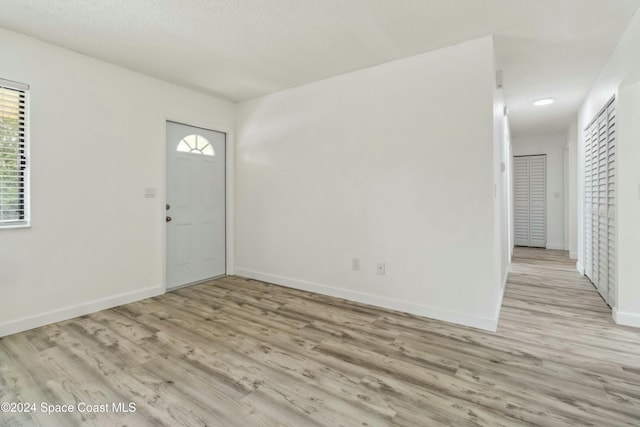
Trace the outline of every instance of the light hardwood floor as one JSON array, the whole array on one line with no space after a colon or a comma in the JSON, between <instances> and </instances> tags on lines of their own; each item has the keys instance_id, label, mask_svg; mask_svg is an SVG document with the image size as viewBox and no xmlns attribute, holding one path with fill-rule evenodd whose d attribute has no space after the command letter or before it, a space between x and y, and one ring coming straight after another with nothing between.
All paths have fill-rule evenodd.
<instances>
[{"instance_id":1,"label":"light hardwood floor","mask_svg":"<svg viewBox=\"0 0 640 427\"><path fill-rule=\"evenodd\" d=\"M0 339L0 401L64 404L134 402L136 413L110 413L34 414L0 414L0 426L44 425L211 426L339 426L487 426L613 426L640 426L640 330L614 325L609 309L588 281L578 275L565 252L518 248L509 278L497 334L239 278L230 277L176 291L169 294Z\"/></svg>"}]
</instances>

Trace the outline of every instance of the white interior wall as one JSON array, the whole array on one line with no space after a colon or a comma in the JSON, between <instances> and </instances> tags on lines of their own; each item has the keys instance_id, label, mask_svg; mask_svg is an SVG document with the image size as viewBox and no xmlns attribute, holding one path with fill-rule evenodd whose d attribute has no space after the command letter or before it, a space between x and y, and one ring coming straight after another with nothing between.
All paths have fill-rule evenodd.
<instances>
[{"instance_id":1,"label":"white interior wall","mask_svg":"<svg viewBox=\"0 0 640 427\"><path fill-rule=\"evenodd\" d=\"M236 216L237 274L294 287L356 300L486 329L495 329L500 298L500 276L496 276L494 217L493 130L494 79L493 42L490 36L441 50L396 61L247 101L238 105L236 168ZM377 262L386 262L386 275L375 274ZM352 258L360 258L360 271L352 271Z\"/></svg>"},{"instance_id":2,"label":"white interior wall","mask_svg":"<svg viewBox=\"0 0 640 427\"><path fill-rule=\"evenodd\" d=\"M630 84L623 84L618 91L617 106L618 133L619 141L617 155L617 170L618 174L617 189L618 202L617 211L617 252L618 292L613 314L616 321L623 324L640 327L640 264L638 260L640 252L640 122L638 118L640 114L640 80Z\"/></svg>"},{"instance_id":3,"label":"white interior wall","mask_svg":"<svg viewBox=\"0 0 640 427\"><path fill-rule=\"evenodd\" d=\"M229 132L234 124L234 107L230 103L126 70L10 31L0 29L0 78L31 84L30 126L32 227L23 229L0 229L0 336L164 292L165 119L173 120ZM145 187L157 187L157 199L143 198ZM230 132L227 144L232 145L234 135Z\"/></svg>"},{"instance_id":4,"label":"white interior wall","mask_svg":"<svg viewBox=\"0 0 640 427\"><path fill-rule=\"evenodd\" d=\"M510 142L509 126L508 119L504 112L505 103L502 89L496 88L494 92L494 158L493 162L494 168L494 228L496 232L494 241L495 245L495 256L498 261L496 265L496 277L500 277L503 290L506 283L511 252L509 244L510 238L509 234L510 202L507 179L510 167L508 154ZM500 313L496 312L496 317Z\"/></svg>"},{"instance_id":5,"label":"white interior wall","mask_svg":"<svg viewBox=\"0 0 640 427\"><path fill-rule=\"evenodd\" d=\"M569 200L570 196L569 185L569 148L567 144L563 148L563 218L563 244L565 250L569 250Z\"/></svg>"},{"instance_id":6,"label":"white interior wall","mask_svg":"<svg viewBox=\"0 0 640 427\"><path fill-rule=\"evenodd\" d=\"M618 166L617 182L619 186L617 190L617 259L618 299L614 313L614 318L618 323L636 326L640 326L640 271L637 265L637 255L640 251L637 205L640 194L640 180L637 174L640 157L638 150L638 133L637 122L640 115L640 107L638 103L636 82L640 81L640 56L637 51L640 44L640 14L636 14L621 38L619 43L611 57L587 95L580 109L578 119L578 144L577 148L578 174L578 207L584 206L584 137L583 130L612 96L616 96ZM578 269L583 272L584 247L583 240L583 209L578 208Z\"/></svg>"},{"instance_id":7,"label":"white interior wall","mask_svg":"<svg viewBox=\"0 0 640 427\"><path fill-rule=\"evenodd\" d=\"M577 182L578 178L577 167L577 147L578 143L577 126L577 119L572 121L567 132L567 139L568 169L567 173L568 181L568 209L567 216L569 244L568 248L570 258L576 260L578 257L578 202L578 191Z\"/></svg>"},{"instance_id":8,"label":"white interior wall","mask_svg":"<svg viewBox=\"0 0 640 427\"><path fill-rule=\"evenodd\" d=\"M543 154L547 154L547 181L546 185L547 191L547 243L546 247L549 249L564 249L564 190L563 153L566 142L566 136L563 134L551 134L512 138L513 156Z\"/></svg>"}]
</instances>

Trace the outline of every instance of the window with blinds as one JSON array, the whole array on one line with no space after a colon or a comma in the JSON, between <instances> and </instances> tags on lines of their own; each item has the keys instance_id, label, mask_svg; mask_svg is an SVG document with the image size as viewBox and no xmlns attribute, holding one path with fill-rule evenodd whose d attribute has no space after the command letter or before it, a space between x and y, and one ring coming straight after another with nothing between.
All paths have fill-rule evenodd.
<instances>
[{"instance_id":1,"label":"window with blinds","mask_svg":"<svg viewBox=\"0 0 640 427\"><path fill-rule=\"evenodd\" d=\"M616 188L616 135L615 102L611 99L585 130L585 164L584 187L585 191L584 228L585 274L594 284L602 296L611 307L615 306L616 292L616 276L615 272L616 258L615 200Z\"/></svg>"},{"instance_id":2,"label":"window with blinds","mask_svg":"<svg viewBox=\"0 0 640 427\"><path fill-rule=\"evenodd\" d=\"M29 225L28 173L27 107L29 86L23 84L0 79L0 227Z\"/></svg>"}]
</instances>

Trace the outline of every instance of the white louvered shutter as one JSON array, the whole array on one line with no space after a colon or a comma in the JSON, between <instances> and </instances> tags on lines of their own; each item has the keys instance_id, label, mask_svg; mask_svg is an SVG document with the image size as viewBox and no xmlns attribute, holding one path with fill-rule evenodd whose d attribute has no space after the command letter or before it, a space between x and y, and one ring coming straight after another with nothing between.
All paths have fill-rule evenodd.
<instances>
[{"instance_id":1,"label":"white louvered shutter","mask_svg":"<svg viewBox=\"0 0 640 427\"><path fill-rule=\"evenodd\" d=\"M591 177L590 175L591 185L591 197L592 201L591 206L591 215L590 232L592 236L591 254L592 258L592 281L597 287L599 262L598 239L598 196L599 192L598 181L598 153L599 151L598 124L597 120L592 126L591 132L592 140Z\"/></svg>"},{"instance_id":2,"label":"white louvered shutter","mask_svg":"<svg viewBox=\"0 0 640 427\"><path fill-rule=\"evenodd\" d=\"M546 155L537 155L533 156L514 156L514 243L518 246L546 247Z\"/></svg>"},{"instance_id":3,"label":"white louvered shutter","mask_svg":"<svg viewBox=\"0 0 640 427\"><path fill-rule=\"evenodd\" d=\"M613 99L596 117L591 124L585 130L585 167L584 186L585 190L584 225L585 273L594 284L602 296L610 305L614 306L616 294L615 213L616 151L615 105Z\"/></svg>"},{"instance_id":4,"label":"white louvered shutter","mask_svg":"<svg viewBox=\"0 0 640 427\"><path fill-rule=\"evenodd\" d=\"M529 184L530 190L530 242L529 246L538 247L546 247L546 155L529 156L530 166L530 180Z\"/></svg>"},{"instance_id":5,"label":"white louvered shutter","mask_svg":"<svg viewBox=\"0 0 640 427\"><path fill-rule=\"evenodd\" d=\"M585 273L589 278L593 278L593 242L592 223L593 219L592 210L592 172L592 155L593 151L592 128L588 128L585 133L585 146L584 181L585 197L584 220L584 243L585 247L584 256L584 263Z\"/></svg>"},{"instance_id":6,"label":"white louvered shutter","mask_svg":"<svg viewBox=\"0 0 640 427\"><path fill-rule=\"evenodd\" d=\"M608 123L608 158L607 197L608 251L608 295L607 300L612 307L615 306L617 287L616 276L615 272L616 258L615 210L616 194L615 183L616 185L616 135L615 112L615 104L611 103L607 109Z\"/></svg>"},{"instance_id":7,"label":"white louvered shutter","mask_svg":"<svg viewBox=\"0 0 640 427\"><path fill-rule=\"evenodd\" d=\"M608 197L607 191L608 159L607 151L608 141L608 126L606 113L598 119L598 178L597 182L598 188L598 220L597 224L598 236L598 277L597 286L599 291L606 300L608 293L608 224L607 219Z\"/></svg>"},{"instance_id":8,"label":"white louvered shutter","mask_svg":"<svg viewBox=\"0 0 640 427\"><path fill-rule=\"evenodd\" d=\"M514 243L518 246L529 246L529 238L530 234L529 223L530 220L529 215L530 210L529 197L529 162L528 157L514 157Z\"/></svg>"}]
</instances>

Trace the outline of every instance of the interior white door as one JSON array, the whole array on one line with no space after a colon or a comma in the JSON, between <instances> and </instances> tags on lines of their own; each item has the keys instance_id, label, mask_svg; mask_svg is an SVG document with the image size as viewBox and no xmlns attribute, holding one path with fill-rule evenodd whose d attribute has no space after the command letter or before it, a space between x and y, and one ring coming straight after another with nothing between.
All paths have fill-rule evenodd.
<instances>
[{"instance_id":1,"label":"interior white door","mask_svg":"<svg viewBox=\"0 0 640 427\"><path fill-rule=\"evenodd\" d=\"M590 125L585 129L585 199L584 232L585 273L592 282L609 305L615 307L617 284L615 271L616 261L616 231L615 227L616 185L616 134L615 103L612 99L594 119Z\"/></svg>"},{"instance_id":2,"label":"interior white door","mask_svg":"<svg viewBox=\"0 0 640 427\"><path fill-rule=\"evenodd\" d=\"M514 244L517 246L529 246L530 242L530 230L529 226L530 218L530 205L529 182L529 159L525 156L516 156L514 160L513 186L514 190Z\"/></svg>"},{"instance_id":3,"label":"interior white door","mask_svg":"<svg viewBox=\"0 0 640 427\"><path fill-rule=\"evenodd\" d=\"M530 156L514 156L514 244L517 246L546 247L546 155L534 155Z\"/></svg>"},{"instance_id":4,"label":"interior white door","mask_svg":"<svg viewBox=\"0 0 640 427\"><path fill-rule=\"evenodd\" d=\"M597 250L597 277L595 283L599 292L607 301L608 289L608 221L607 217L608 199L607 179L608 175L608 149L607 145L608 135L608 127L606 113L598 119L598 148L597 153L598 157L597 166L598 170L597 181L593 184L597 186L598 191L597 202L597 219L594 224L598 243L594 250Z\"/></svg>"},{"instance_id":5,"label":"interior white door","mask_svg":"<svg viewBox=\"0 0 640 427\"><path fill-rule=\"evenodd\" d=\"M226 134L173 122L167 122L166 136L167 158L167 248L166 253L167 275L167 290L226 274L225 195L225 146Z\"/></svg>"},{"instance_id":6,"label":"interior white door","mask_svg":"<svg viewBox=\"0 0 640 427\"><path fill-rule=\"evenodd\" d=\"M607 144L607 213L607 242L608 276L607 274L608 286L607 295L605 298L611 307L616 307L617 286L616 275L616 227L615 223L616 191L616 156L616 122L615 103L611 102L607 108L608 133Z\"/></svg>"},{"instance_id":7,"label":"interior white door","mask_svg":"<svg viewBox=\"0 0 640 427\"><path fill-rule=\"evenodd\" d=\"M597 129L594 136L594 131L595 127L591 126L585 132L585 148L584 177L585 200L584 219L584 262L585 274L592 279L594 262L593 251L593 212L594 188L593 184L594 180L594 166L593 164L594 152L597 152Z\"/></svg>"},{"instance_id":8,"label":"interior white door","mask_svg":"<svg viewBox=\"0 0 640 427\"><path fill-rule=\"evenodd\" d=\"M539 155L535 156L529 156L530 166L529 165L530 173L529 187L530 199L530 241L529 246L536 247L546 247L546 155Z\"/></svg>"}]
</instances>

